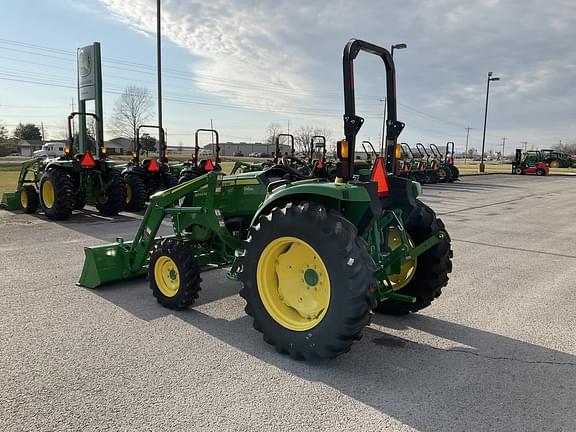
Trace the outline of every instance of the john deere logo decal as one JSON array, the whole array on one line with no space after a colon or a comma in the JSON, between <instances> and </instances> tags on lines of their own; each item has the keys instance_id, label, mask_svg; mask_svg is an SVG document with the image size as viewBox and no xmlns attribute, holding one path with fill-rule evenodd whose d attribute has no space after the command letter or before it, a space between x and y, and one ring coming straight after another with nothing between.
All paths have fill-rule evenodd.
<instances>
[{"instance_id":1,"label":"john deere logo decal","mask_svg":"<svg viewBox=\"0 0 576 432\"><path fill-rule=\"evenodd\" d=\"M79 54L79 64L80 76L84 77L90 75L92 68L92 63L91 58L89 52L85 51L86 50L81 50Z\"/></svg>"}]
</instances>

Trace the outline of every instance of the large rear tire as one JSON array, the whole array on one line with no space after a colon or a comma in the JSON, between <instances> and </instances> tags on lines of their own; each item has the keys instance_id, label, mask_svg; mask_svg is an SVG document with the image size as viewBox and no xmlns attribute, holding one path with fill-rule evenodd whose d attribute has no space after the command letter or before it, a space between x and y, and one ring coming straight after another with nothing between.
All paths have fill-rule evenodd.
<instances>
[{"instance_id":1,"label":"large rear tire","mask_svg":"<svg viewBox=\"0 0 576 432\"><path fill-rule=\"evenodd\" d=\"M133 174L128 174L124 176L126 184L126 210L134 212L140 211L146 208L147 190L145 182L141 176Z\"/></svg>"},{"instance_id":2,"label":"large rear tire","mask_svg":"<svg viewBox=\"0 0 576 432\"><path fill-rule=\"evenodd\" d=\"M453 172L449 181L452 182L457 181L460 175L459 170L455 165L449 165L450 169Z\"/></svg>"},{"instance_id":3,"label":"large rear tire","mask_svg":"<svg viewBox=\"0 0 576 432\"><path fill-rule=\"evenodd\" d=\"M353 342L361 337L362 330L369 322L372 309L375 305L373 275L376 267L368 253L365 241L357 235L356 227L339 214L312 203L303 202L298 204L289 203L282 207L273 209L271 213L260 216L256 225L250 228L249 236L244 245L245 253L241 260L240 280L244 283L240 294L246 301L246 313L254 318L254 327L263 334L264 340L274 346L277 351L298 360L309 360L333 358L349 350Z\"/></svg>"},{"instance_id":4,"label":"large rear tire","mask_svg":"<svg viewBox=\"0 0 576 432\"><path fill-rule=\"evenodd\" d=\"M42 175L39 186L40 192L40 202L42 209L47 217L52 220L64 220L69 218L72 213L75 197L72 179L66 171L57 167L55 167L48 170Z\"/></svg>"},{"instance_id":5,"label":"large rear tire","mask_svg":"<svg viewBox=\"0 0 576 432\"><path fill-rule=\"evenodd\" d=\"M416 297L416 303L409 303L393 300L385 300L379 303L375 310L381 313L395 315L401 315L418 311L425 308L441 295L442 288L447 285L449 274L452 270L452 254L450 238L441 219L437 218L434 211L420 201L416 201L418 205L408 215L404 223L404 227L414 245L418 245L433 235L441 231L445 234L443 239L435 246L416 258L414 274L410 274L410 280L399 288L395 293Z\"/></svg>"},{"instance_id":6,"label":"large rear tire","mask_svg":"<svg viewBox=\"0 0 576 432\"><path fill-rule=\"evenodd\" d=\"M103 180L106 182L110 182L108 189L99 194L97 198L96 207L101 215L106 216L115 216L126 208L126 193L127 195L126 183L123 177L119 172L110 170Z\"/></svg>"}]
</instances>

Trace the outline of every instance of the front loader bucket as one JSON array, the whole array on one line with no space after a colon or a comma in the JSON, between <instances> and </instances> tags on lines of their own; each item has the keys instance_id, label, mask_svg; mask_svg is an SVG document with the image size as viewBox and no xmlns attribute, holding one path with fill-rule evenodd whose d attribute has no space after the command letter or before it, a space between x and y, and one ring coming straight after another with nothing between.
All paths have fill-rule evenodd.
<instances>
[{"instance_id":1,"label":"front loader bucket","mask_svg":"<svg viewBox=\"0 0 576 432\"><path fill-rule=\"evenodd\" d=\"M132 270L128 259L130 246L131 242L123 242L91 247L85 247L85 260L81 276L78 285L88 288L96 288L104 284L131 279L146 275L146 267Z\"/></svg>"},{"instance_id":2,"label":"front loader bucket","mask_svg":"<svg viewBox=\"0 0 576 432\"><path fill-rule=\"evenodd\" d=\"M5 192L2 196L0 203L0 209L3 209L11 211L15 210L19 210L22 208L18 192Z\"/></svg>"}]
</instances>

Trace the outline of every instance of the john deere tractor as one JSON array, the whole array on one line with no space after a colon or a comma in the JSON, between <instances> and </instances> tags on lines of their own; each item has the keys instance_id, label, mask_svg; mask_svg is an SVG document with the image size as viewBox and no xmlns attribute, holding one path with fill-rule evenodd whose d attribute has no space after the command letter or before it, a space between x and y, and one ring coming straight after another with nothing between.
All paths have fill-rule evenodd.
<instances>
[{"instance_id":1,"label":"john deere tractor","mask_svg":"<svg viewBox=\"0 0 576 432\"><path fill-rule=\"evenodd\" d=\"M351 40L345 47L343 61L344 83L344 139L337 143L338 171L336 181L305 177L289 164L278 164L261 171L228 176L213 171L154 195L133 241L125 242L121 239L112 244L85 248L86 260L79 284L92 289L106 283L147 275L152 293L161 305L176 310L190 307L200 294L201 272L220 267L229 267L228 277L242 281L240 294L246 301L245 312L254 319L254 326L275 349L296 359L309 360L333 358L349 350L370 320L372 311L394 314L405 314L423 309L441 294L452 268L450 238L442 222L429 207L417 199L422 190L417 183L393 175L399 150L396 141L405 124L396 120L395 71L392 57L387 49L359 40ZM385 155L376 158L368 181L356 180L354 173L354 153L356 137L365 119L356 115L353 73L354 61L361 50L382 58L387 74L387 130ZM171 219L174 235L166 237L155 237L164 218ZM181 198L193 194L190 206L180 206Z\"/></svg>"},{"instance_id":2,"label":"john deere tractor","mask_svg":"<svg viewBox=\"0 0 576 432\"><path fill-rule=\"evenodd\" d=\"M39 206L50 220L64 220L69 218L73 210L82 209L87 203L95 205L101 215L112 216L124 210L126 199L126 185L121 175L115 168L116 164L108 159L101 135L100 119L96 114L73 112L68 117L68 143L62 156L50 159L37 158L24 162L20 171L16 194L19 198L15 205L22 208L26 213L35 213ZM96 155L82 145L83 140L79 140L79 150L75 152L72 123L75 116L88 116L94 118L96 125Z\"/></svg>"},{"instance_id":3,"label":"john deere tractor","mask_svg":"<svg viewBox=\"0 0 576 432\"><path fill-rule=\"evenodd\" d=\"M139 211L145 208L150 195L158 191L167 189L177 184L179 172L182 168L182 164L174 165L168 165L167 151L164 130L155 125L139 125L136 130L136 140L131 160L121 172L126 182L127 186L126 209L130 211ZM141 160L142 146L142 140L140 135L140 131L145 128L151 128L158 129L160 138L158 142L159 150L159 154L158 158L148 158Z\"/></svg>"},{"instance_id":4,"label":"john deere tractor","mask_svg":"<svg viewBox=\"0 0 576 432\"><path fill-rule=\"evenodd\" d=\"M187 161L183 165L178 182L181 183L185 182L212 171L221 171L220 148L218 131L213 129L197 129L195 133L195 145L194 152L192 156L192 160ZM199 153L200 149L199 142L199 134L202 132L206 132L211 134L214 143L213 147L214 155L214 160L211 158L199 160Z\"/></svg>"}]
</instances>

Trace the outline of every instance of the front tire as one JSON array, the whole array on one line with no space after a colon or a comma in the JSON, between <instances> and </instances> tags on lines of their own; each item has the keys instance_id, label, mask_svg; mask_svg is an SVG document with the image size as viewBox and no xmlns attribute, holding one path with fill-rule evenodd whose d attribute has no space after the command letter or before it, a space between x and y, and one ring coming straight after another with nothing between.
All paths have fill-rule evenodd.
<instances>
[{"instance_id":1,"label":"front tire","mask_svg":"<svg viewBox=\"0 0 576 432\"><path fill-rule=\"evenodd\" d=\"M379 303L375 310L380 313L394 315L402 315L418 311L427 307L437 298L441 295L442 288L447 285L449 274L452 270L452 253L449 236L441 219L437 218L434 211L420 201L416 201L417 205L415 209L406 216L408 216L404 222L404 227L415 247L440 231L444 232L444 238L437 244L415 259L415 271L410 276L410 280L399 289L395 293L416 297L416 303L409 303L393 300L385 300Z\"/></svg>"},{"instance_id":2,"label":"front tire","mask_svg":"<svg viewBox=\"0 0 576 432\"><path fill-rule=\"evenodd\" d=\"M42 175L39 186L40 192L40 202L42 209L47 217L52 220L64 220L69 218L72 212L74 203L74 192L73 183L67 172L60 168L53 168L48 170Z\"/></svg>"},{"instance_id":3,"label":"front tire","mask_svg":"<svg viewBox=\"0 0 576 432\"><path fill-rule=\"evenodd\" d=\"M20 190L20 200L21 206L24 212L28 214L32 214L36 212L39 206L39 196L34 186L30 185L24 185Z\"/></svg>"},{"instance_id":4,"label":"front tire","mask_svg":"<svg viewBox=\"0 0 576 432\"><path fill-rule=\"evenodd\" d=\"M357 234L356 227L338 213L327 210L322 206L306 202L298 204L289 203L262 216L250 230L241 262L240 279L244 284L239 294L246 300L246 313L254 318L254 327L263 334L264 340L275 347L277 351L298 360L330 359L348 351L354 340L359 340L363 328L369 323L371 310L375 305L373 274L375 266L367 251L367 245Z\"/></svg>"},{"instance_id":5,"label":"front tire","mask_svg":"<svg viewBox=\"0 0 576 432\"><path fill-rule=\"evenodd\" d=\"M544 169L540 168L536 170L536 175L539 176L544 176L546 173Z\"/></svg>"},{"instance_id":6,"label":"front tire","mask_svg":"<svg viewBox=\"0 0 576 432\"><path fill-rule=\"evenodd\" d=\"M154 296L161 305L169 309L182 310L191 306L198 297L198 293L201 289L200 269L194 257L193 251L181 241L173 239L165 239L156 245L151 253L148 268L148 274L149 284Z\"/></svg>"}]
</instances>

